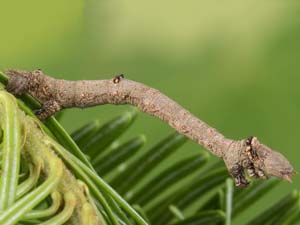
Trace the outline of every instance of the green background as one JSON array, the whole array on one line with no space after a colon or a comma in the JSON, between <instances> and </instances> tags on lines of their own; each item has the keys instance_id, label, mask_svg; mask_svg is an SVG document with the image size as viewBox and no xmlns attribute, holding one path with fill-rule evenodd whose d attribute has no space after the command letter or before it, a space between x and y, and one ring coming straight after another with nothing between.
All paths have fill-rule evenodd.
<instances>
[{"instance_id":1,"label":"green background","mask_svg":"<svg viewBox=\"0 0 300 225\"><path fill-rule=\"evenodd\" d=\"M9 68L30 69L42 68L44 72L58 78L75 79L107 79L123 72L127 78L141 82L158 89L180 103L194 114L229 137L239 139L253 135L257 136L266 144L279 150L291 161L297 171L300 166L300 121L299 117L300 113L300 5L295 1L260 1L256 0L238 1L162 1L118 0L104 1L94 0L10 1L0 0L0 70ZM101 106L83 110L75 109L66 110L61 121L70 132L87 122L97 118L104 122L128 108L127 106ZM141 114L124 138L126 139L140 133L147 135L149 145L171 133L172 129L157 119ZM295 177L293 184L283 182L263 199L252 207L252 213L256 214L295 188L299 188L299 177ZM180 150L182 156L197 151L202 148L191 141ZM247 219L246 213L237 223Z\"/></svg>"}]
</instances>

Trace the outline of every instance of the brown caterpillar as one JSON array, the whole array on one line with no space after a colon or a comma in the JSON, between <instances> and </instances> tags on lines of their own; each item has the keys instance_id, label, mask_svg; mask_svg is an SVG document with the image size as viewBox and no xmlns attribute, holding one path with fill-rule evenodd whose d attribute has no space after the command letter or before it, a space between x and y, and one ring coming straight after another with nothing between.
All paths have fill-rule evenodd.
<instances>
[{"instance_id":1,"label":"brown caterpillar","mask_svg":"<svg viewBox=\"0 0 300 225\"><path fill-rule=\"evenodd\" d=\"M268 147L260 143L256 137L251 138L239 141L232 140L225 137L215 129L211 127L193 115L174 101L157 90L140 83L130 80L125 79L123 75L119 75L110 80L91 80L71 81L56 79L43 74L41 70L30 71L14 70L8 70L5 72L9 77L8 83L6 89L15 95L19 95L27 93L36 99L43 105L36 113L41 120L44 120L62 109L74 107L84 108L104 104L131 104L136 106L144 112L159 118L167 123L176 130L189 138L202 145L211 152L217 156L223 158L228 169L238 187L244 187L249 184L244 175L244 170L247 170L250 176L256 178L267 179L265 173L274 176L291 181L291 177L294 173L294 169L285 157Z\"/></svg>"}]
</instances>

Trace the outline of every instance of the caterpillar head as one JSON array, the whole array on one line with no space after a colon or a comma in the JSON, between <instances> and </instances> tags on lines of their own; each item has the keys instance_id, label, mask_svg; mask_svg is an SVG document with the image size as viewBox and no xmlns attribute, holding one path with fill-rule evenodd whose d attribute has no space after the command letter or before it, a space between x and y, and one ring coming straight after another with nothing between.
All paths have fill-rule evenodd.
<instances>
[{"instance_id":1,"label":"caterpillar head","mask_svg":"<svg viewBox=\"0 0 300 225\"><path fill-rule=\"evenodd\" d=\"M284 179L290 182L292 182L291 176L295 174L295 171L292 166L286 158L280 153L271 149L267 146L260 143L256 137L255 136L252 140L251 144L257 155L258 159L253 162L254 166L259 168L266 172L269 175L277 177L281 179Z\"/></svg>"}]
</instances>

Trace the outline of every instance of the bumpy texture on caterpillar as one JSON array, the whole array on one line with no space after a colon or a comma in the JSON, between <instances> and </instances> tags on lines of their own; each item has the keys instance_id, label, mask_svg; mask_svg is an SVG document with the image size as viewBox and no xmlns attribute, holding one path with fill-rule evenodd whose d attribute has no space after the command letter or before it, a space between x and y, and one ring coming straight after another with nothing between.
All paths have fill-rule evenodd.
<instances>
[{"instance_id":1,"label":"bumpy texture on caterpillar","mask_svg":"<svg viewBox=\"0 0 300 225\"><path fill-rule=\"evenodd\" d=\"M193 115L174 101L157 90L140 83L130 80L125 79L123 75L116 76L112 79L106 80L91 80L71 81L56 79L43 74L41 70L30 71L14 70L8 70L4 72L9 76L9 80L6 89L15 95L19 95L27 93L36 99L42 104L42 108L36 111L37 116L42 120L46 119L62 109L74 107L84 108L104 104L129 104L134 105L144 112L153 116L157 117L166 122L172 127L179 132L203 146L215 155L222 158L235 181L236 186L241 187L246 187L249 183L243 174L245 169L251 177L265 179L267 178L266 174L290 181L291 177L294 173L294 169L289 162L283 155L260 143L256 137L252 137L241 141L237 141L226 138L215 129L211 127Z\"/></svg>"}]
</instances>

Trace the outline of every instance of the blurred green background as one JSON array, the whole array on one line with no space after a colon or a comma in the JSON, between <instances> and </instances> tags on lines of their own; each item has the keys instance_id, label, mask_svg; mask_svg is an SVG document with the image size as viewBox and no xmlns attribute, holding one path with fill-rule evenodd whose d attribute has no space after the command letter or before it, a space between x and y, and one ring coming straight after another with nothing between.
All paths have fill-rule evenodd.
<instances>
[{"instance_id":1,"label":"blurred green background","mask_svg":"<svg viewBox=\"0 0 300 225\"><path fill-rule=\"evenodd\" d=\"M0 71L7 68L32 69L42 68L45 73L58 78L75 79L106 79L123 72L127 78L141 82L158 89L180 103L196 115L231 138L239 139L254 135L258 136L264 143L279 150L291 161L297 171L300 166L300 151L299 147L300 131L300 60L300 4L295 1L260 1L256 0L236 1L165 1L113 0L109 1L87 0L41 1L37 0L17 1L8 1L0 0ZM61 122L70 132L92 119L99 119L104 122L128 108L128 106L101 106L84 110L74 109L66 110ZM173 130L157 119L141 114L135 124L130 129L125 138L141 133L146 135L150 144L164 137ZM295 177L293 184L283 183L252 208L252 213L257 213L278 200L292 189L299 188L299 177ZM190 142L183 147L181 154L189 154L202 148ZM244 215L237 224L248 219Z\"/></svg>"}]
</instances>

